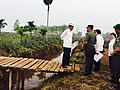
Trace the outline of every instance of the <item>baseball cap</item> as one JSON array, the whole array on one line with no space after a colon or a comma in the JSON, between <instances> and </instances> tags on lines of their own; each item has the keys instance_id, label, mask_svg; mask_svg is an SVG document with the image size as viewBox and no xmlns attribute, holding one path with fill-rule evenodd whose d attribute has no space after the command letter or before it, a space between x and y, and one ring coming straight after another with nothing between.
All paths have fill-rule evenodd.
<instances>
[{"instance_id":1,"label":"baseball cap","mask_svg":"<svg viewBox=\"0 0 120 90\"><path fill-rule=\"evenodd\" d=\"M116 29L120 29L120 24L117 24L112 28Z\"/></svg>"},{"instance_id":2,"label":"baseball cap","mask_svg":"<svg viewBox=\"0 0 120 90\"><path fill-rule=\"evenodd\" d=\"M75 26L74 22L70 22L69 25L74 26Z\"/></svg>"}]
</instances>

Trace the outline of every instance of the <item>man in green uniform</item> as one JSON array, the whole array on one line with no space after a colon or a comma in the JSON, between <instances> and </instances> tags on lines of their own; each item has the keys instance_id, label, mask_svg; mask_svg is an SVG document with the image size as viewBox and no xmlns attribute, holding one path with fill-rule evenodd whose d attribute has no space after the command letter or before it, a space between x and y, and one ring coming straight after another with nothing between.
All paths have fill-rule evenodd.
<instances>
[{"instance_id":1,"label":"man in green uniform","mask_svg":"<svg viewBox=\"0 0 120 90\"><path fill-rule=\"evenodd\" d=\"M86 76L87 76L91 74L92 69L94 61L95 48L94 47L96 41L96 37L94 33L93 28L95 26L91 25L89 25L85 28L87 28L87 31L84 42L83 43L83 44L85 48L85 72L81 75Z\"/></svg>"},{"instance_id":2,"label":"man in green uniform","mask_svg":"<svg viewBox=\"0 0 120 90\"><path fill-rule=\"evenodd\" d=\"M117 88L119 88L119 90L120 90L120 84L119 80L120 76L120 24L118 24L113 27L114 28L117 35L117 37L113 46L114 51L111 53L113 59L112 68L112 78L113 86Z\"/></svg>"}]
</instances>

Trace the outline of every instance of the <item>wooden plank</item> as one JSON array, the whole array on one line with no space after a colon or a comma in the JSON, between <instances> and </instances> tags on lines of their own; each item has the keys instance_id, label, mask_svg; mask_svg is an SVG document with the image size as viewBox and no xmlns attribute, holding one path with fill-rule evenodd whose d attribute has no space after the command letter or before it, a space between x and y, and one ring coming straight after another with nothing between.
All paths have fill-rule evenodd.
<instances>
[{"instance_id":1,"label":"wooden plank","mask_svg":"<svg viewBox=\"0 0 120 90\"><path fill-rule=\"evenodd\" d=\"M1 58L0 56L0 63L6 59L9 57L3 57Z\"/></svg>"},{"instance_id":2,"label":"wooden plank","mask_svg":"<svg viewBox=\"0 0 120 90\"><path fill-rule=\"evenodd\" d=\"M1 63L0 64L2 67L5 63L6 64L10 62L13 61L14 58L8 58L6 59Z\"/></svg>"},{"instance_id":3,"label":"wooden plank","mask_svg":"<svg viewBox=\"0 0 120 90\"><path fill-rule=\"evenodd\" d=\"M47 71L53 66L55 62L51 61L50 61L46 64L48 65L44 65L46 66L40 70L44 71ZM39 68L38 67L38 69L39 69Z\"/></svg>"},{"instance_id":4,"label":"wooden plank","mask_svg":"<svg viewBox=\"0 0 120 90\"><path fill-rule=\"evenodd\" d=\"M28 69L33 66L33 65L39 61L39 59L35 59L37 60L34 60L28 64L21 68Z\"/></svg>"},{"instance_id":5,"label":"wooden plank","mask_svg":"<svg viewBox=\"0 0 120 90\"><path fill-rule=\"evenodd\" d=\"M49 72L51 68L55 66L53 65L57 62L52 62L52 64L51 66L48 70Z\"/></svg>"},{"instance_id":6,"label":"wooden plank","mask_svg":"<svg viewBox=\"0 0 120 90\"><path fill-rule=\"evenodd\" d=\"M0 57L0 60L5 59L10 57Z\"/></svg>"},{"instance_id":7,"label":"wooden plank","mask_svg":"<svg viewBox=\"0 0 120 90\"><path fill-rule=\"evenodd\" d=\"M16 59L11 62L2 66L7 67L8 67L13 64L17 62L23 58L13 58Z\"/></svg>"},{"instance_id":8,"label":"wooden plank","mask_svg":"<svg viewBox=\"0 0 120 90\"><path fill-rule=\"evenodd\" d=\"M35 59L28 59L26 60L22 63L21 63L15 67L20 68L21 68L27 64L28 64Z\"/></svg>"},{"instance_id":9,"label":"wooden plank","mask_svg":"<svg viewBox=\"0 0 120 90\"><path fill-rule=\"evenodd\" d=\"M44 63L45 60L39 60L38 62L28 69L33 69L34 70L39 67L42 63Z\"/></svg>"},{"instance_id":10,"label":"wooden plank","mask_svg":"<svg viewBox=\"0 0 120 90\"><path fill-rule=\"evenodd\" d=\"M59 63L60 62L55 62L54 66L50 69L50 71L54 71L58 65Z\"/></svg>"},{"instance_id":11,"label":"wooden plank","mask_svg":"<svg viewBox=\"0 0 120 90\"><path fill-rule=\"evenodd\" d=\"M61 63L58 63L58 65L55 70L55 72L59 72L61 67Z\"/></svg>"},{"instance_id":12,"label":"wooden plank","mask_svg":"<svg viewBox=\"0 0 120 90\"><path fill-rule=\"evenodd\" d=\"M46 61L45 59L44 63L43 63L38 67L38 69L37 68L35 69L38 70L39 69L39 71L40 70L45 67L45 64L46 66L49 61Z\"/></svg>"},{"instance_id":13,"label":"wooden plank","mask_svg":"<svg viewBox=\"0 0 120 90\"><path fill-rule=\"evenodd\" d=\"M2 59L4 60L0 61L0 64L7 61L7 59Z\"/></svg>"},{"instance_id":14,"label":"wooden plank","mask_svg":"<svg viewBox=\"0 0 120 90\"><path fill-rule=\"evenodd\" d=\"M24 58L15 63L9 66L10 67L15 67L21 63L25 62L28 58Z\"/></svg>"},{"instance_id":15,"label":"wooden plank","mask_svg":"<svg viewBox=\"0 0 120 90\"><path fill-rule=\"evenodd\" d=\"M0 55L0 59L3 58L7 58L9 57L1 56Z\"/></svg>"}]
</instances>

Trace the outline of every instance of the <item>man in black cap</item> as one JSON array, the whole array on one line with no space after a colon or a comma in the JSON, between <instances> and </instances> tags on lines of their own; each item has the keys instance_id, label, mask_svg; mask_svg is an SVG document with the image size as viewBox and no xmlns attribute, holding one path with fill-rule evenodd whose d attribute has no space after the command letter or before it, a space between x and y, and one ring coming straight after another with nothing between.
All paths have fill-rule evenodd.
<instances>
[{"instance_id":1,"label":"man in black cap","mask_svg":"<svg viewBox=\"0 0 120 90\"><path fill-rule=\"evenodd\" d=\"M119 90L120 90L120 84L119 80L120 76L120 24L118 24L113 27L114 28L117 35L117 38L115 40L115 44L114 42L113 49L114 49L112 53L111 52L112 59L113 61L111 62L113 62L112 65L112 79L113 85L115 88L119 88Z\"/></svg>"},{"instance_id":2,"label":"man in black cap","mask_svg":"<svg viewBox=\"0 0 120 90\"><path fill-rule=\"evenodd\" d=\"M93 28L95 26L91 25L89 25L87 27L86 26L87 32L85 36L85 40L84 40L83 44L85 48L85 72L81 75L86 76L87 76L91 74L92 69L94 61L95 48L94 47L96 41L96 37L94 33Z\"/></svg>"}]
</instances>

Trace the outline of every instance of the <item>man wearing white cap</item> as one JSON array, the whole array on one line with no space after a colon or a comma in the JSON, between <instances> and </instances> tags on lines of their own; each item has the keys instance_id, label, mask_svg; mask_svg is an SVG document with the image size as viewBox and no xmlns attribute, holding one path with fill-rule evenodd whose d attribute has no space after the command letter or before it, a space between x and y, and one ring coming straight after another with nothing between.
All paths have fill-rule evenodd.
<instances>
[{"instance_id":1,"label":"man wearing white cap","mask_svg":"<svg viewBox=\"0 0 120 90\"><path fill-rule=\"evenodd\" d=\"M68 27L69 28L65 30L61 35L62 36L60 36L63 41L64 52L62 62L62 67L65 68L66 68L67 65L69 65L70 58L70 54L72 46L72 39L74 26L74 23L69 23Z\"/></svg>"}]
</instances>

